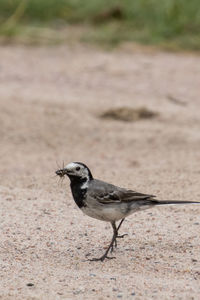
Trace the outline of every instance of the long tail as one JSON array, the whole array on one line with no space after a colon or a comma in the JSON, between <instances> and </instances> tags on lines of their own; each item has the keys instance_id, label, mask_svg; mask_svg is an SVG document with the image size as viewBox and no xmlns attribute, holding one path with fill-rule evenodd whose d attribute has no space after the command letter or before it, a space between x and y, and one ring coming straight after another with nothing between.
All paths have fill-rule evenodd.
<instances>
[{"instance_id":1,"label":"long tail","mask_svg":"<svg viewBox=\"0 0 200 300\"><path fill-rule=\"evenodd\" d=\"M194 201L186 201L170 200L154 200L152 201L156 204L154 205L166 205L181 204L200 204L200 202Z\"/></svg>"}]
</instances>

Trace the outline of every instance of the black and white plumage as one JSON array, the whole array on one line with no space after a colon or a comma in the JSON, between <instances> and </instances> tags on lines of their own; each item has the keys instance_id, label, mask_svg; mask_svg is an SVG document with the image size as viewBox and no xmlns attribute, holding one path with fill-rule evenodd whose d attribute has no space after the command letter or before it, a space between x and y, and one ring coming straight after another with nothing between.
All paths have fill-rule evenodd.
<instances>
[{"instance_id":1,"label":"black and white plumage","mask_svg":"<svg viewBox=\"0 0 200 300\"><path fill-rule=\"evenodd\" d=\"M175 204L189 204L200 203L200 202L186 201L178 201L174 200L168 201L164 201L156 200L154 195L143 194L113 185L100 180L94 179L90 170L85 164L78 162L72 162L62 169L56 171L56 174L62 177L66 175L69 177L71 184L70 183L72 193L74 200L83 213L93 218L111 223L113 230L113 236L110 244L103 256L94 260L100 260L102 261L106 258L114 258L112 257L108 257L108 252L113 250L113 245L117 246L116 239L123 236L118 236L118 231L125 218L135 212L160 205ZM117 228L116 226L116 221L118 221L121 220Z\"/></svg>"}]
</instances>

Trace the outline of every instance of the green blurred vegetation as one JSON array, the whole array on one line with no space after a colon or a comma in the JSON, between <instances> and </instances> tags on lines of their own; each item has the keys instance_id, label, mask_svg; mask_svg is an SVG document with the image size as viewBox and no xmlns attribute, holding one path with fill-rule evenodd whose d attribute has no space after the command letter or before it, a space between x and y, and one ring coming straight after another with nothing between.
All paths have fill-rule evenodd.
<instances>
[{"instance_id":1,"label":"green blurred vegetation","mask_svg":"<svg viewBox=\"0 0 200 300\"><path fill-rule=\"evenodd\" d=\"M65 23L80 25L82 27L86 26L89 30L84 31L82 38L87 41L112 44L117 44L123 41L135 41L143 43L160 45L170 48L179 48L196 50L200 50L200 0L0 0L0 35L12 37L19 35L30 26L42 29L44 27L54 28L60 26L65 26Z\"/></svg>"}]
</instances>

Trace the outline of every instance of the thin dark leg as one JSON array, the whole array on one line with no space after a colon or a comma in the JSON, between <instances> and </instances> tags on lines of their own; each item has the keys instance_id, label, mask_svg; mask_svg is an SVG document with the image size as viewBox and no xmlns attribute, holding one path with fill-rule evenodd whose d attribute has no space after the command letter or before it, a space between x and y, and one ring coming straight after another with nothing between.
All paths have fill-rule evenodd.
<instances>
[{"instance_id":1,"label":"thin dark leg","mask_svg":"<svg viewBox=\"0 0 200 300\"><path fill-rule=\"evenodd\" d=\"M120 228L122 224L125 219L125 218L121 220L117 228L117 238L122 238L127 235L129 234L118 235L118 231Z\"/></svg>"},{"instance_id":2,"label":"thin dark leg","mask_svg":"<svg viewBox=\"0 0 200 300\"><path fill-rule=\"evenodd\" d=\"M99 258L94 258L89 261L99 261L99 260L103 262L105 258L112 259L116 257L111 257L107 256L111 248L112 249L113 249L113 245L116 240L117 234L117 229L115 223L116 222L111 222L111 224L113 228L113 236L111 242L103 256ZM112 250L111 251L112 253Z\"/></svg>"},{"instance_id":3,"label":"thin dark leg","mask_svg":"<svg viewBox=\"0 0 200 300\"><path fill-rule=\"evenodd\" d=\"M125 219L124 217L120 222L117 228L117 233L120 228L122 224Z\"/></svg>"},{"instance_id":4,"label":"thin dark leg","mask_svg":"<svg viewBox=\"0 0 200 300\"><path fill-rule=\"evenodd\" d=\"M122 238L128 234L118 235L118 232L122 224L125 219L125 218L121 220L117 228L117 237L115 238ZM117 246L117 240L115 240L115 249Z\"/></svg>"},{"instance_id":5,"label":"thin dark leg","mask_svg":"<svg viewBox=\"0 0 200 300\"><path fill-rule=\"evenodd\" d=\"M118 235L118 228L116 226L115 222L111 223L111 224L113 228L113 235L116 235L116 237L112 246L111 247L110 251L111 249L111 254L113 251L113 245L116 245L115 246L115 248L117 244L117 240L116 239Z\"/></svg>"},{"instance_id":6,"label":"thin dark leg","mask_svg":"<svg viewBox=\"0 0 200 300\"><path fill-rule=\"evenodd\" d=\"M109 246L108 247L106 251L102 257L98 258L94 258L89 260L92 261L101 261L103 262L105 258L112 259L116 257L111 257L107 256L109 252L109 251L113 252L113 246L114 244L116 248L117 246L117 240L115 239L119 238L123 238L123 237L128 234L118 235L118 231L120 228L122 224L125 219L125 218L121 220L117 228L115 222L111 222L111 223L113 230L113 236Z\"/></svg>"}]
</instances>

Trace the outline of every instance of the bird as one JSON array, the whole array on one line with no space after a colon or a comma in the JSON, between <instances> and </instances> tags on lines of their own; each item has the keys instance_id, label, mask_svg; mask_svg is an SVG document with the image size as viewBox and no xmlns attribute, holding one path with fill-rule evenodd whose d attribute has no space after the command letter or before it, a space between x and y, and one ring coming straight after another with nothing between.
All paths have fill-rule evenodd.
<instances>
[{"instance_id":1,"label":"bird","mask_svg":"<svg viewBox=\"0 0 200 300\"><path fill-rule=\"evenodd\" d=\"M109 252L113 252L114 247L117 247L117 238L122 238L127 234L119 235L118 233L120 228L126 217L138 211L139 211L162 205L179 204L200 204L200 202L196 201L161 200L155 199L155 195L140 193L130 189L122 188L112 184L94 178L89 168L84 163L78 162L71 162L61 169L60 169L55 172L60 177L69 176L71 190L74 201L84 214L96 219L107 222L110 222L113 230L113 235L110 243L104 254L101 257L89 259L92 261L100 261L102 262L106 259L113 259L113 256L109 256ZM119 222L118 227L116 224L117 220Z\"/></svg>"}]
</instances>

